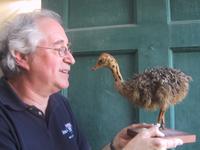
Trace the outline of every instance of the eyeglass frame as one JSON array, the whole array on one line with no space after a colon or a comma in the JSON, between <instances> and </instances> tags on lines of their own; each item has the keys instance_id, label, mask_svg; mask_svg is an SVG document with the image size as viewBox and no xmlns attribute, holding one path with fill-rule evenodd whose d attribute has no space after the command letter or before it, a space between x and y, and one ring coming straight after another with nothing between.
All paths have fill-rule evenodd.
<instances>
[{"instance_id":1,"label":"eyeglass frame","mask_svg":"<svg viewBox=\"0 0 200 150\"><path fill-rule=\"evenodd\" d=\"M40 48L53 50L58 51L58 53L60 57L64 57L68 52L71 54L72 54L72 51L70 47L69 46L67 47L53 48L49 47L37 46L37 48Z\"/></svg>"}]
</instances>

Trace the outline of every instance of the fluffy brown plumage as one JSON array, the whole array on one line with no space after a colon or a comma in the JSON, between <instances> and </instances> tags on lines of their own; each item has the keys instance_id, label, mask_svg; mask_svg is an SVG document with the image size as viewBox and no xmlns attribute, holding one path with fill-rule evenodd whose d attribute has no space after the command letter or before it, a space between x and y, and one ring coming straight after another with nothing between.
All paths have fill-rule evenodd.
<instances>
[{"instance_id":1,"label":"fluffy brown plumage","mask_svg":"<svg viewBox=\"0 0 200 150\"><path fill-rule=\"evenodd\" d=\"M114 57L107 53L102 53L99 57L97 62L93 69L94 70L98 69L102 67L108 67L112 72L113 76L115 80L115 86L121 95L125 97L138 106L148 110L154 110L159 108L160 112L157 121L162 126L160 127L165 128L165 113L170 105L174 105L180 102L184 99L188 92L189 86L189 82L192 78L179 70L170 68L162 68L164 67L148 69L144 71L144 73L139 74L135 74L133 78L126 81L124 81L120 72L119 65Z\"/></svg>"}]
</instances>

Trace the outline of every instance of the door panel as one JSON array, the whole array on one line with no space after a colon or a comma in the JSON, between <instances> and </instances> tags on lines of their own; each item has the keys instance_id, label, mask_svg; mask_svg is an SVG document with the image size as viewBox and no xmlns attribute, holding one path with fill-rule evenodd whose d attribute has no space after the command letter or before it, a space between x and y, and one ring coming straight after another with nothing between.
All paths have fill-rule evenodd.
<instances>
[{"instance_id":1,"label":"door panel","mask_svg":"<svg viewBox=\"0 0 200 150\"><path fill-rule=\"evenodd\" d=\"M128 24L132 23L134 18L133 17L133 2L135 1L129 0L114 0L116 1L110 0L87 0L83 1L77 0L72 0L74 1L70 1L69 6L70 4L69 23L69 28L80 28L87 27L102 26L117 25Z\"/></svg>"},{"instance_id":2,"label":"door panel","mask_svg":"<svg viewBox=\"0 0 200 150\"><path fill-rule=\"evenodd\" d=\"M72 107L75 111L78 121L81 125L82 130L86 133L88 138L91 143L93 148L99 149L109 141L112 139L115 133L125 126L134 122L138 122L138 109L136 108L129 102L118 94L114 87L114 80L111 74L111 71L107 69L101 69L94 72L90 70L92 66L95 65L98 55L96 54L84 55L86 54L76 54L75 57L78 61L73 67L71 74L70 86L69 91L69 95L71 102ZM115 57L119 60L120 65L123 66L122 72L125 72L124 78L129 77L135 72L137 72L136 53L113 53Z\"/></svg>"},{"instance_id":3,"label":"door panel","mask_svg":"<svg viewBox=\"0 0 200 150\"><path fill-rule=\"evenodd\" d=\"M199 90L200 92L200 87L198 82L200 79L200 68L199 70L200 62L199 60L200 56L200 48L196 49L190 48L175 48L173 52L174 61L173 62L174 67L179 68L183 70L188 74L192 75L193 80L191 84L188 96L184 99L182 103L178 104L177 105L175 111L175 128L180 129L178 130L186 131L191 133L195 133L198 138L200 135L199 128L200 124L199 120L200 116L199 111L199 103L200 105L199 99L200 95ZM179 149L188 149L192 150L193 149L197 149L198 145L198 143L190 145L186 145Z\"/></svg>"}]
</instances>

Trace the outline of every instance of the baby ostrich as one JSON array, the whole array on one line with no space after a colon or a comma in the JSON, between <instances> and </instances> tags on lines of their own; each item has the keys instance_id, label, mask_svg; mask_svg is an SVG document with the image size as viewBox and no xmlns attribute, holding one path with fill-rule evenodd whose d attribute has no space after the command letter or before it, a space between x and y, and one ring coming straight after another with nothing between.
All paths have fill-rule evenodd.
<instances>
[{"instance_id":1,"label":"baby ostrich","mask_svg":"<svg viewBox=\"0 0 200 150\"><path fill-rule=\"evenodd\" d=\"M170 68L153 68L145 71L141 74L137 74L131 79L124 81L120 72L119 65L114 57L107 53L102 53L98 59L97 64L91 69L96 70L102 67L108 67L112 72L115 82L115 86L121 95L125 97L138 106L148 110L154 110L159 108L160 110L159 115L156 122L160 124L162 129L166 128L165 127L165 113L169 106L177 103L182 101L188 92L189 86L189 82L191 79L191 77L178 70Z\"/></svg>"}]
</instances>

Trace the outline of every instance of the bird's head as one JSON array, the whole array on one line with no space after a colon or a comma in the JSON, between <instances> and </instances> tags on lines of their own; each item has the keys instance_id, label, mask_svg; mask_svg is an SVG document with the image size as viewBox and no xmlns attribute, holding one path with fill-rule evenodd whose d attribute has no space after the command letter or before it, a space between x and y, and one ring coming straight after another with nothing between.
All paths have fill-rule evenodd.
<instances>
[{"instance_id":1,"label":"bird's head","mask_svg":"<svg viewBox=\"0 0 200 150\"><path fill-rule=\"evenodd\" d=\"M104 67L113 68L111 67L116 66L117 62L114 57L107 53L102 53L99 57L95 66L93 67L92 68L93 72L94 71L100 68Z\"/></svg>"}]
</instances>

